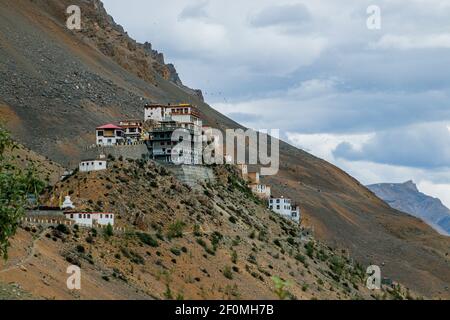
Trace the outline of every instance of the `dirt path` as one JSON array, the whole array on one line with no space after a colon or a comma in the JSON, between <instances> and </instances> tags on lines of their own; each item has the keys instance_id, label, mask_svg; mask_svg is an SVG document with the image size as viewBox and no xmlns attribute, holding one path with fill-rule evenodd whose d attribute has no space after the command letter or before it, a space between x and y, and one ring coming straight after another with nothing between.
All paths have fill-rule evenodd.
<instances>
[{"instance_id":1,"label":"dirt path","mask_svg":"<svg viewBox=\"0 0 450 320\"><path fill-rule=\"evenodd\" d=\"M47 230L48 229L43 229L40 233L36 238L34 238L28 250L28 254L17 262L10 266L5 266L5 268L1 270L0 269L0 274L3 273L17 269L21 267L30 261L34 255L36 251L36 245L39 240L41 240Z\"/></svg>"}]
</instances>

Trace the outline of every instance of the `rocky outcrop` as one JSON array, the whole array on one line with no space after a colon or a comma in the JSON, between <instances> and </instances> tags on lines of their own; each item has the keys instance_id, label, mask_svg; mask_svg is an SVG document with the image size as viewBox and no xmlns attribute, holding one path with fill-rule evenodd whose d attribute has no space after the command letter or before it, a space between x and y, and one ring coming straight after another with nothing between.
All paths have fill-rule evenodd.
<instances>
[{"instance_id":1,"label":"rocky outcrop","mask_svg":"<svg viewBox=\"0 0 450 320\"><path fill-rule=\"evenodd\" d=\"M158 84L155 77L159 76L166 80L171 82L186 92L197 97L203 101L203 97L200 90L196 90L186 87L182 82L173 64L166 64L163 54L153 49L151 43L147 42L143 44L139 43L130 37L123 27L115 22L112 16L109 15L105 9L103 3L99 0L70 1L64 0L58 2L46 0L36 0L45 4L45 6L53 8L55 15L60 21L60 23L65 23L66 17L60 14L65 11L64 8L74 4L80 6L82 14L82 28L80 32L74 32L85 42L96 48L105 55L111 58L123 68L137 75L142 79L154 85Z\"/></svg>"}]
</instances>

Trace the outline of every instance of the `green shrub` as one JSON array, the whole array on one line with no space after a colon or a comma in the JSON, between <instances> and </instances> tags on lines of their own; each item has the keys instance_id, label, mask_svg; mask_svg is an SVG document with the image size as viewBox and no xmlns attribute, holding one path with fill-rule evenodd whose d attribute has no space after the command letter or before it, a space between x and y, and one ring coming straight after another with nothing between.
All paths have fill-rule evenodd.
<instances>
[{"instance_id":1,"label":"green shrub","mask_svg":"<svg viewBox=\"0 0 450 320\"><path fill-rule=\"evenodd\" d=\"M203 236L202 235L201 231L200 226L196 224L195 226L194 224L194 227L193 232L194 236L199 237Z\"/></svg>"},{"instance_id":2,"label":"green shrub","mask_svg":"<svg viewBox=\"0 0 450 320\"><path fill-rule=\"evenodd\" d=\"M330 260L330 268L336 275L341 276L344 270L345 264L345 260L337 256L333 256Z\"/></svg>"},{"instance_id":3,"label":"green shrub","mask_svg":"<svg viewBox=\"0 0 450 320\"><path fill-rule=\"evenodd\" d=\"M280 277L276 276L272 277L272 279L274 283L275 288L274 292L278 297L280 300L284 300L288 298L289 294L289 292L285 289L291 284L286 281L282 280Z\"/></svg>"},{"instance_id":4,"label":"green shrub","mask_svg":"<svg viewBox=\"0 0 450 320\"><path fill-rule=\"evenodd\" d=\"M313 258L315 248L314 250L314 243L311 241L309 242L305 245L306 253L308 257Z\"/></svg>"},{"instance_id":5,"label":"green shrub","mask_svg":"<svg viewBox=\"0 0 450 320\"><path fill-rule=\"evenodd\" d=\"M150 186L154 188L157 188L158 187L158 183L157 182L153 180L153 181L150 182Z\"/></svg>"},{"instance_id":6,"label":"green shrub","mask_svg":"<svg viewBox=\"0 0 450 320\"><path fill-rule=\"evenodd\" d=\"M215 249L219 244L222 239L223 239L223 235L219 232L215 231L211 236L211 243Z\"/></svg>"},{"instance_id":7,"label":"green shrub","mask_svg":"<svg viewBox=\"0 0 450 320\"><path fill-rule=\"evenodd\" d=\"M168 231L167 236L169 239L176 238L182 238L183 236L183 230L185 226L185 223L179 220L176 221L176 222L170 225Z\"/></svg>"},{"instance_id":8,"label":"green shrub","mask_svg":"<svg viewBox=\"0 0 450 320\"><path fill-rule=\"evenodd\" d=\"M295 239L291 237L289 237L288 236L287 241L289 244L294 246L295 244Z\"/></svg>"},{"instance_id":9,"label":"green shrub","mask_svg":"<svg viewBox=\"0 0 450 320\"><path fill-rule=\"evenodd\" d=\"M124 247L122 247L121 250L122 254L132 262L136 264L140 264L144 265L145 263L145 262L144 258L137 253Z\"/></svg>"},{"instance_id":10,"label":"green shrub","mask_svg":"<svg viewBox=\"0 0 450 320\"><path fill-rule=\"evenodd\" d=\"M112 225L109 222L108 224L104 230L104 236L108 238L112 236L113 236L114 233Z\"/></svg>"},{"instance_id":11,"label":"green shrub","mask_svg":"<svg viewBox=\"0 0 450 320\"><path fill-rule=\"evenodd\" d=\"M175 247L171 248L170 250L174 255L179 256L181 255L181 253L180 249L179 249Z\"/></svg>"},{"instance_id":12,"label":"green shrub","mask_svg":"<svg viewBox=\"0 0 450 320\"><path fill-rule=\"evenodd\" d=\"M236 264L238 259L238 255L236 251L234 249L231 254L231 262L232 260L233 264Z\"/></svg>"},{"instance_id":13,"label":"green shrub","mask_svg":"<svg viewBox=\"0 0 450 320\"><path fill-rule=\"evenodd\" d=\"M69 234L70 232L69 228L66 225L62 224L58 224L57 228L56 226L56 230L57 230L65 234Z\"/></svg>"},{"instance_id":14,"label":"green shrub","mask_svg":"<svg viewBox=\"0 0 450 320\"><path fill-rule=\"evenodd\" d=\"M146 233L136 232L136 236L138 237L141 242L152 247L158 247L159 245L156 239L154 239L151 235Z\"/></svg>"},{"instance_id":15,"label":"green shrub","mask_svg":"<svg viewBox=\"0 0 450 320\"><path fill-rule=\"evenodd\" d=\"M295 257L296 260L304 264L306 262L306 258L305 256L301 254L297 254Z\"/></svg>"},{"instance_id":16,"label":"green shrub","mask_svg":"<svg viewBox=\"0 0 450 320\"><path fill-rule=\"evenodd\" d=\"M230 216L228 220L232 223L234 224L237 223L237 219L233 216Z\"/></svg>"},{"instance_id":17,"label":"green shrub","mask_svg":"<svg viewBox=\"0 0 450 320\"><path fill-rule=\"evenodd\" d=\"M233 274L231 268L229 266L225 266L224 270L223 271L223 275L228 279L232 280L233 278Z\"/></svg>"}]
</instances>

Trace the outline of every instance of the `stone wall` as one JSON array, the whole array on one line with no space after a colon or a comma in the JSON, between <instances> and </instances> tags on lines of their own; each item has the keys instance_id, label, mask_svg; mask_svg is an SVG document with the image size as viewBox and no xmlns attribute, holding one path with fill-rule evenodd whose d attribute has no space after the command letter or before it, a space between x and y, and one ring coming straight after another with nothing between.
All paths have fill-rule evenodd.
<instances>
[{"instance_id":1,"label":"stone wall","mask_svg":"<svg viewBox=\"0 0 450 320\"><path fill-rule=\"evenodd\" d=\"M215 183L215 177L214 173L212 169L208 167L197 165L178 165L166 164L165 166L183 183L191 187L196 187L201 183L206 182Z\"/></svg>"}]
</instances>

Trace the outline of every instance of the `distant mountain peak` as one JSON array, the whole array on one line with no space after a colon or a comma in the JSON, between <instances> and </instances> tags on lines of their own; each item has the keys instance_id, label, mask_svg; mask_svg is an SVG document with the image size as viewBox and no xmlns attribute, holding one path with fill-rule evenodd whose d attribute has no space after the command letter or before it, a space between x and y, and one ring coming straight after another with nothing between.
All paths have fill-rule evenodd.
<instances>
[{"instance_id":1,"label":"distant mountain peak","mask_svg":"<svg viewBox=\"0 0 450 320\"><path fill-rule=\"evenodd\" d=\"M432 197L420 192L416 184L411 180L403 183L383 183L367 186L370 190L387 203L393 208L412 215L421 219L441 233L450 235L450 209L444 206L440 199Z\"/></svg>"},{"instance_id":2,"label":"distant mountain peak","mask_svg":"<svg viewBox=\"0 0 450 320\"><path fill-rule=\"evenodd\" d=\"M419 191L416 184L411 180L404 182L403 185L405 187L408 189L409 189L415 192L419 192Z\"/></svg>"}]
</instances>

